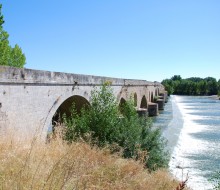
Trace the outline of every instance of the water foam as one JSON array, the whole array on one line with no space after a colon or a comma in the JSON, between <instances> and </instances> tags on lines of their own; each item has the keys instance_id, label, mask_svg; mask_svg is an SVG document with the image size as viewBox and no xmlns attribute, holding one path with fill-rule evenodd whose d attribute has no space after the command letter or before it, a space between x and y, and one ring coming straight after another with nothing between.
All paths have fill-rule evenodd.
<instances>
[{"instance_id":1,"label":"water foam","mask_svg":"<svg viewBox=\"0 0 220 190\"><path fill-rule=\"evenodd\" d=\"M207 116L195 115L191 114L196 110L190 109L196 106L188 103L189 102L183 101L185 97L178 96L174 96L172 99L173 113L174 115L169 127L176 131L177 135L179 132L179 136L176 142L177 142L173 150L170 162L169 164L171 172L180 180L184 179L188 173L190 178L188 184L193 189L201 189L208 190L212 188L212 186L204 176L206 175L203 173L208 171L202 171L201 165L203 164L202 162L206 160L201 157L206 151L207 153L207 149L212 148L217 145L215 145L203 139L195 138L192 136L208 130L208 126L200 124L196 121L203 119L211 119Z\"/></svg>"}]
</instances>

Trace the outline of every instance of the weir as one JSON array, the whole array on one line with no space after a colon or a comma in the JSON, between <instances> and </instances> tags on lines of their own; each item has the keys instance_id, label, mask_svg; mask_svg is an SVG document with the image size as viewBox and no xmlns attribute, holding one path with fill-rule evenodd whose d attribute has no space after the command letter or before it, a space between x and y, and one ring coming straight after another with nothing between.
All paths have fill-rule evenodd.
<instances>
[{"instance_id":1,"label":"weir","mask_svg":"<svg viewBox=\"0 0 220 190\"><path fill-rule=\"evenodd\" d=\"M158 115L158 109L163 109L167 94L162 84L158 82L152 82L144 80L125 79L87 75L65 73L45 71L35 70L23 68L22 69L18 68L4 66L0 66L0 128L3 129L11 128L14 130L29 134L39 130L46 132L51 124L58 110L62 112L68 109L74 101L76 103L79 109L85 104L89 104L91 97L91 91L95 88L100 88L105 82L112 86L113 92L119 103L122 101L126 101L132 97L134 100L137 111L140 115L145 115L154 116ZM159 95L161 96L158 102L154 102L154 99ZM161 100L164 104L159 104Z\"/></svg>"}]
</instances>

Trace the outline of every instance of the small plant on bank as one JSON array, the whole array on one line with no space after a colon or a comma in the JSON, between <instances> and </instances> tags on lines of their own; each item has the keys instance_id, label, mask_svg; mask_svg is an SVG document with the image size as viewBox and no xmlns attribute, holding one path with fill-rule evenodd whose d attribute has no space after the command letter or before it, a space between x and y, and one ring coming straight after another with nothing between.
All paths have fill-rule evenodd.
<instances>
[{"instance_id":1,"label":"small plant on bank","mask_svg":"<svg viewBox=\"0 0 220 190\"><path fill-rule=\"evenodd\" d=\"M75 141L81 138L86 141L90 140L92 144L97 145L100 147L111 146L118 147L111 149L114 151L123 150L122 155L127 158L141 159L149 170L155 170L160 167L166 167L168 162L168 154L165 150L165 140L161 136L160 129L152 129L151 120L149 119L139 117L134 107L134 102L130 100L124 103L121 107L119 112L118 104L111 88L108 84L104 84L100 90L95 89L92 93L91 100L91 106L86 109L82 109L80 114L78 114L73 104L71 112L71 117L67 118L64 114L64 125L66 126L65 139L70 142Z\"/></svg>"},{"instance_id":2,"label":"small plant on bank","mask_svg":"<svg viewBox=\"0 0 220 190\"><path fill-rule=\"evenodd\" d=\"M216 190L220 190L220 171L218 171L214 173L209 181L213 184L213 189Z\"/></svg>"},{"instance_id":3,"label":"small plant on bank","mask_svg":"<svg viewBox=\"0 0 220 190\"><path fill-rule=\"evenodd\" d=\"M159 100L158 96L155 96L154 98L154 102L157 102L158 98Z\"/></svg>"},{"instance_id":4,"label":"small plant on bank","mask_svg":"<svg viewBox=\"0 0 220 190\"><path fill-rule=\"evenodd\" d=\"M219 90L218 94L219 100L220 98L220 92Z\"/></svg>"}]
</instances>

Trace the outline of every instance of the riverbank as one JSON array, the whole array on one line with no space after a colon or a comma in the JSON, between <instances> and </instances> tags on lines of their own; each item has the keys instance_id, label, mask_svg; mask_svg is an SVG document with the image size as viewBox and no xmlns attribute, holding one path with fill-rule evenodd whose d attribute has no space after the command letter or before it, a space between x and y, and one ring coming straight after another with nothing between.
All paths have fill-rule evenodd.
<instances>
[{"instance_id":1,"label":"riverbank","mask_svg":"<svg viewBox=\"0 0 220 190\"><path fill-rule=\"evenodd\" d=\"M211 95L213 96L209 96L212 98L218 100L220 100L220 96L216 95Z\"/></svg>"},{"instance_id":2,"label":"riverbank","mask_svg":"<svg viewBox=\"0 0 220 190\"><path fill-rule=\"evenodd\" d=\"M168 171L164 170L160 170L150 173L145 169L141 161L135 161L132 159L123 159L118 155L111 155L108 149L100 149L93 147L83 142L79 142L68 144L60 139L59 138L48 143L46 143L38 138L21 140L15 135L9 135L1 138L0 141L0 171L1 175L0 180L0 185L2 189L84 189L119 189L145 189L152 190L161 189L166 190L174 189L178 186L178 182L172 178Z\"/></svg>"}]
</instances>

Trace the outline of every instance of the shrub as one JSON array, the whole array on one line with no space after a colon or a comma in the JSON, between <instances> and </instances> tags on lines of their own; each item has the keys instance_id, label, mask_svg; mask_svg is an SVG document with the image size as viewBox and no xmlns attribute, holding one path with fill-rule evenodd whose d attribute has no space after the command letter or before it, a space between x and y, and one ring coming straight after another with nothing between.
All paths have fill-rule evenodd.
<instances>
[{"instance_id":1,"label":"shrub","mask_svg":"<svg viewBox=\"0 0 220 190\"><path fill-rule=\"evenodd\" d=\"M213 185L213 189L216 190L220 190L220 171L216 171L212 176L210 180L209 180Z\"/></svg>"},{"instance_id":2,"label":"shrub","mask_svg":"<svg viewBox=\"0 0 220 190\"><path fill-rule=\"evenodd\" d=\"M145 163L147 167L151 170L154 170L160 167L167 167L169 153L166 150L165 152L166 142L165 140L161 135L160 129L153 129L152 126L152 120L149 118L139 117L134 107L134 103L130 100L125 103L123 107L123 114L124 118L122 123L120 127L124 129L123 135L124 133L127 137L127 143L131 145L130 150L127 148L130 146L124 145L122 143L122 147L125 148L124 152L124 156L127 157L133 157L133 156L139 159L139 154L141 151L141 153L145 152L147 153L144 158Z\"/></svg>"},{"instance_id":3,"label":"shrub","mask_svg":"<svg viewBox=\"0 0 220 190\"><path fill-rule=\"evenodd\" d=\"M157 102L158 98L159 100L158 96L155 96L154 98L154 102Z\"/></svg>"},{"instance_id":4,"label":"shrub","mask_svg":"<svg viewBox=\"0 0 220 190\"><path fill-rule=\"evenodd\" d=\"M92 138L92 141L97 143L101 147L114 142L118 132L116 127L119 122L119 118L118 117L119 113L117 107L117 103L111 89L107 85L103 85L103 86L99 92L96 88L93 92L92 90L91 102L91 106L87 109L83 108L80 114L77 114L74 104L71 109L71 117L67 118L64 114L64 124L67 126L65 139L69 141L73 141L79 138L83 138L89 134Z\"/></svg>"},{"instance_id":5,"label":"shrub","mask_svg":"<svg viewBox=\"0 0 220 190\"><path fill-rule=\"evenodd\" d=\"M160 167L166 167L168 162L168 155L165 149L165 140L161 136L160 129L152 129L151 120L147 118L142 118L138 116L134 107L134 102L130 100L124 103L119 110L117 102L112 90L108 84L104 84L100 90L95 89L92 93L91 100L91 106L87 109L83 108L80 114L77 114L74 104L71 109L71 117L67 118L64 114L64 125L66 126L65 139L70 142L74 141L82 137L86 141L88 141L88 134L90 137L91 143L102 147L115 145L123 150L123 156L126 158L142 159L150 170L154 170ZM112 148L113 152L119 149Z\"/></svg>"}]
</instances>

